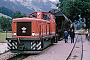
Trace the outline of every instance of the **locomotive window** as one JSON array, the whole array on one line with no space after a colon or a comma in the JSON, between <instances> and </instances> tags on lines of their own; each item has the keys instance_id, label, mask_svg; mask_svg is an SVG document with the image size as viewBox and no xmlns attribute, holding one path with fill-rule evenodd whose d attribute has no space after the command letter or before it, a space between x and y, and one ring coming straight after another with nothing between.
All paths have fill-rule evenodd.
<instances>
[{"instance_id":1,"label":"locomotive window","mask_svg":"<svg viewBox=\"0 0 90 60\"><path fill-rule=\"evenodd\" d=\"M37 18L37 15L35 14L32 15L33 18Z\"/></svg>"},{"instance_id":2,"label":"locomotive window","mask_svg":"<svg viewBox=\"0 0 90 60\"><path fill-rule=\"evenodd\" d=\"M31 16L29 17L33 18L37 18L37 14L35 13L33 13L29 15Z\"/></svg>"},{"instance_id":3,"label":"locomotive window","mask_svg":"<svg viewBox=\"0 0 90 60\"><path fill-rule=\"evenodd\" d=\"M48 14L43 14L43 19L46 20L50 20L50 15Z\"/></svg>"}]
</instances>

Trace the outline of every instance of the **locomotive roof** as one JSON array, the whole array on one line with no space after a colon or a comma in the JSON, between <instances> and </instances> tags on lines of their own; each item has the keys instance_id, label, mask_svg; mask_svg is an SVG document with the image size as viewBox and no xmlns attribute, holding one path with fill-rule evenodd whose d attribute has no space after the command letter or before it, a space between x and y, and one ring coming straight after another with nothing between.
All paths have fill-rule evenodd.
<instances>
[{"instance_id":1,"label":"locomotive roof","mask_svg":"<svg viewBox=\"0 0 90 60\"><path fill-rule=\"evenodd\" d=\"M25 20L23 19L32 20L41 20L38 18L32 18L28 17L25 17L21 18L16 18L12 20L23 20L21 19Z\"/></svg>"},{"instance_id":2,"label":"locomotive roof","mask_svg":"<svg viewBox=\"0 0 90 60\"><path fill-rule=\"evenodd\" d=\"M34 18L24 17L22 18L16 18L12 20L16 22L20 22L24 21L22 22L31 21L37 21L35 20L41 21L45 21L49 22L49 21L37 18Z\"/></svg>"}]
</instances>

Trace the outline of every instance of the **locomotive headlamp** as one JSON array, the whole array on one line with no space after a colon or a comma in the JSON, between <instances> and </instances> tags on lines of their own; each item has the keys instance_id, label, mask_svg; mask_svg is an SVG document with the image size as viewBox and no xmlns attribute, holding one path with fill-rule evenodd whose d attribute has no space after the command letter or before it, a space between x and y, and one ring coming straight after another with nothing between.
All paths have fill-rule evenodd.
<instances>
[{"instance_id":1,"label":"locomotive headlamp","mask_svg":"<svg viewBox=\"0 0 90 60\"><path fill-rule=\"evenodd\" d=\"M40 14L41 13L37 13L38 17Z\"/></svg>"},{"instance_id":2,"label":"locomotive headlamp","mask_svg":"<svg viewBox=\"0 0 90 60\"><path fill-rule=\"evenodd\" d=\"M34 30L32 33L32 36L35 36Z\"/></svg>"},{"instance_id":3,"label":"locomotive headlamp","mask_svg":"<svg viewBox=\"0 0 90 60\"><path fill-rule=\"evenodd\" d=\"M16 35L16 32L14 32L13 35Z\"/></svg>"}]
</instances>

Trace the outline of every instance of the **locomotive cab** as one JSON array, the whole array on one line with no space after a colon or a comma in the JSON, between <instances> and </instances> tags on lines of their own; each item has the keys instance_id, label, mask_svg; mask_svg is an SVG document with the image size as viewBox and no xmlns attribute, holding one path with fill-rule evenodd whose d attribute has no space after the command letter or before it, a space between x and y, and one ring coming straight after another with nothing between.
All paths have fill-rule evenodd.
<instances>
[{"instance_id":1,"label":"locomotive cab","mask_svg":"<svg viewBox=\"0 0 90 60\"><path fill-rule=\"evenodd\" d=\"M8 42L8 48L9 48L11 52L18 53L30 53L34 52L32 53L37 52L39 52L46 48L47 47L54 43L57 43L58 41L57 35L56 32L56 23L53 15L47 12L35 12L31 14L30 13L30 17L18 18L12 20L12 38L6 38L6 39Z\"/></svg>"}]
</instances>

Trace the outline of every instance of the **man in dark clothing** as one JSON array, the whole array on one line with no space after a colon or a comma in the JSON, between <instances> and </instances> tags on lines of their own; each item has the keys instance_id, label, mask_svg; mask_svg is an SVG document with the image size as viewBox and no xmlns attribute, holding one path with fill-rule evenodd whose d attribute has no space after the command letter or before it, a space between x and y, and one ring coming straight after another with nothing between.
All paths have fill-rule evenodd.
<instances>
[{"instance_id":1,"label":"man in dark clothing","mask_svg":"<svg viewBox=\"0 0 90 60\"><path fill-rule=\"evenodd\" d=\"M71 43L75 43L74 42L75 33L73 29L70 31Z\"/></svg>"},{"instance_id":2,"label":"man in dark clothing","mask_svg":"<svg viewBox=\"0 0 90 60\"><path fill-rule=\"evenodd\" d=\"M64 34L65 43L68 43L68 31L66 30L65 29Z\"/></svg>"}]
</instances>

